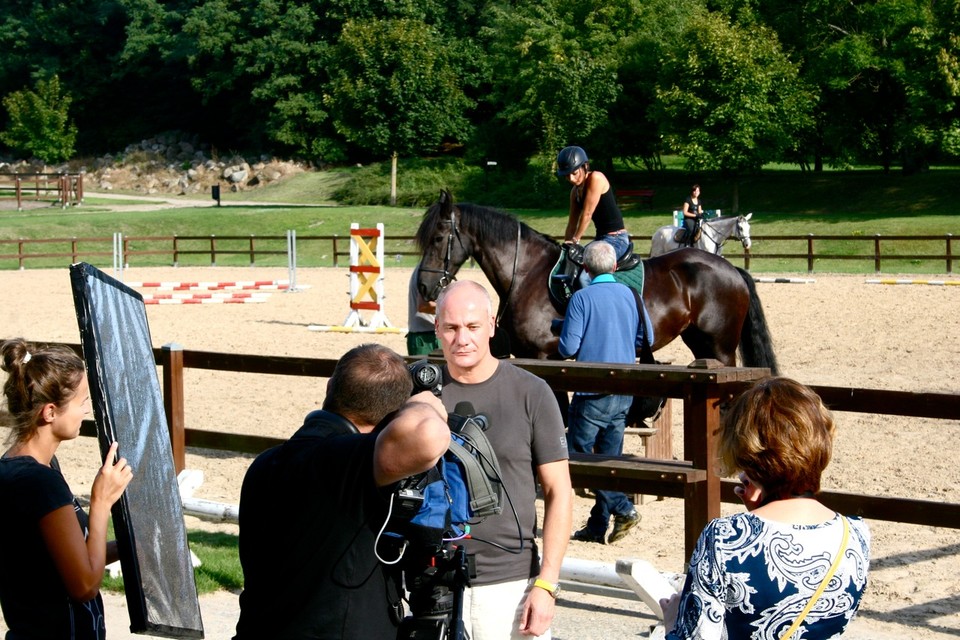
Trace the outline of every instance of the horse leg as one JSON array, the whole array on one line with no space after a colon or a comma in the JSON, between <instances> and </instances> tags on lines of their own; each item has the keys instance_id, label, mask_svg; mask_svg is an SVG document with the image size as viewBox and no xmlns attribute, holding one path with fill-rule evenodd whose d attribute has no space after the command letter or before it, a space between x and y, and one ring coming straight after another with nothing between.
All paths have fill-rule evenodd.
<instances>
[{"instance_id":1,"label":"horse leg","mask_svg":"<svg viewBox=\"0 0 960 640\"><path fill-rule=\"evenodd\" d=\"M681 333L681 338L693 354L695 359L715 359L728 366L736 366L737 344L725 339L735 327L730 327L722 331L708 333L695 325L691 325ZM739 335L734 331L734 335Z\"/></svg>"}]
</instances>

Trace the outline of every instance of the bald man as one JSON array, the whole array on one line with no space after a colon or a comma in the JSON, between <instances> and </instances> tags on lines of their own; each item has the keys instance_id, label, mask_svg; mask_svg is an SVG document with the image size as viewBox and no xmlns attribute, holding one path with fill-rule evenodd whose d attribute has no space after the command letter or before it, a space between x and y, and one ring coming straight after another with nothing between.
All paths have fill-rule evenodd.
<instances>
[{"instance_id":1,"label":"bald man","mask_svg":"<svg viewBox=\"0 0 960 640\"><path fill-rule=\"evenodd\" d=\"M559 591L559 573L571 530L572 514L572 493L563 420L553 392L543 380L491 354L489 344L496 327L490 295L480 284L464 280L447 287L438 299L436 330L446 360L442 401L450 412L461 402L470 402L477 413L485 414L490 425L486 433L496 453L503 475L505 493L511 498L500 515L488 518L472 529L472 540L466 541L466 552L475 556L477 576L465 592L463 614L465 629L473 640L520 638L550 638L550 628ZM538 553L536 500L538 479L543 491L544 509L542 563Z\"/></svg>"}]
</instances>

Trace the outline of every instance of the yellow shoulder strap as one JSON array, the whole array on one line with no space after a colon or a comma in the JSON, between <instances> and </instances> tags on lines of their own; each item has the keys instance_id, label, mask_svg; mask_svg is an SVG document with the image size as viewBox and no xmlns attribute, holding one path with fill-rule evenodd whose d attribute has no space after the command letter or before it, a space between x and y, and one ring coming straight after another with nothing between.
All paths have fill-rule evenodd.
<instances>
[{"instance_id":1,"label":"yellow shoulder strap","mask_svg":"<svg viewBox=\"0 0 960 640\"><path fill-rule=\"evenodd\" d=\"M806 606L799 615L791 627L781 636L781 640L788 640L797 629L812 609L816 602L822 594L830 580L837 570L846 548L849 536L849 526L847 518L841 515L843 526L843 533L840 547L836 556L831 566L817 589L812 595Z\"/></svg>"}]
</instances>

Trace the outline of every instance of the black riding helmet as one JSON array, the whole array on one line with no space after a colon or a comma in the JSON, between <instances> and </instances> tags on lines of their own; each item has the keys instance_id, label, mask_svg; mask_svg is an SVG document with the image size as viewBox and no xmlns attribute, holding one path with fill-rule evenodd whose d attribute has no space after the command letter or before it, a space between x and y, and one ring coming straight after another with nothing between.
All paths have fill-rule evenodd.
<instances>
[{"instance_id":1,"label":"black riding helmet","mask_svg":"<svg viewBox=\"0 0 960 640\"><path fill-rule=\"evenodd\" d=\"M564 177L569 175L588 162L589 159L584 149L578 146L568 146L561 150L557 157L557 176Z\"/></svg>"}]
</instances>

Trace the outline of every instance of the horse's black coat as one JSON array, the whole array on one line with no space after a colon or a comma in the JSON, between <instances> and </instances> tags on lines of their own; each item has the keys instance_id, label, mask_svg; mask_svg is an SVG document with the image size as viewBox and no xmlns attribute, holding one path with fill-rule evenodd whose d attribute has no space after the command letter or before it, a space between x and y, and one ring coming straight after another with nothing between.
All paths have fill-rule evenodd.
<instances>
[{"instance_id":1,"label":"horse's black coat","mask_svg":"<svg viewBox=\"0 0 960 640\"><path fill-rule=\"evenodd\" d=\"M448 193L442 191L440 200L428 209L417 232L417 241L422 253L419 286L424 295L435 300L441 285L451 279L466 260L472 256L500 297L499 330L507 332L515 357L556 358L558 337L551 332L551 322L559 316L548 298L547 279L561 251L557 242L505 212L473 204L454 204ZM739 345L743 366L767 367L776 374L777 367L763 311L751 276L722 258L694 249L684 249L645 260L644 300L654 328L654 352L680 337L697 358L712 358L734 367Z\"/></svg>"}]
</instances>

